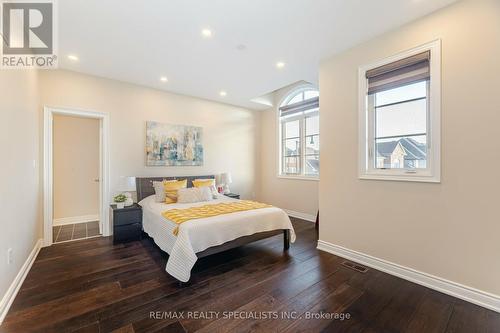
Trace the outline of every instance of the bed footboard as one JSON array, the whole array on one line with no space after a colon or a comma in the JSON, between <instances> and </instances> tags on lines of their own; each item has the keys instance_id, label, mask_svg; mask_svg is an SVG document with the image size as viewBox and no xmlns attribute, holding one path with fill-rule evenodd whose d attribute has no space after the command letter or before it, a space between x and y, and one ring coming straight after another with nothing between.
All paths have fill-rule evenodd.
<instances>
[{"instance_id":1,"label":"bed footboard","mask_svg":"<svg viewBox=\"0 0 500 333\"><path fill-rule=\"evenodd\" d=\"M221 245L212 247L202 252L197 253L197 257L201 258L228 250L237 247L270 237L278 235L282 233L283 235L283 251L288 251L290 247L290 229L280 229L271 231L258 233L253 235L241 237L235 240L225 243ZM184 282L178 281L178 286L181 288L185 287L189 282Z\"/></svg>"},{"instance_id":2,"label":"bed footboard","mask_svg":"<svg viewBox=\"0 0 500 333\"><path fill-rule=\"evenodd\" d=\"M212 247L202 252L197 253L197 258L202 258L213 254L218 253L237 247L267 238L281 234L283 234L284 240L284 251L288 250L290 246L290 230L286 229L279 229L270 231L257 233L252 235L241 237L229 242L227 242L221 245Z\"/></svg>"}]
</instances>

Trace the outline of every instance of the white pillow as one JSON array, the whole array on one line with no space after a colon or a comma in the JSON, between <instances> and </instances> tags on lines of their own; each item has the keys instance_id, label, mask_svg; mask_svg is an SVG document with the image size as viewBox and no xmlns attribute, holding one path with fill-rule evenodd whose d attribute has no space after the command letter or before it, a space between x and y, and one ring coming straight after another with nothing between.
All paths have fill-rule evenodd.
<instances>
[{"instance_id":1,"label":"white pillow","mask_svg":"<svg viewBox=\"0 0 500 333\"><path fill-rule=\"evenodd\" d=\"M211 180L213 181L213 185L209 186L210 189L212 194L213 199L217 199L219 194L216 187L216 182L214 178L208 178L204 179L195 179L192 181L206 181Z\"/></svg>"},{"instance_id":2,"label":"white pillow","mask_svg":"<svg viewBox=\"0 0 500 333\"><path fill-rule=\"evenodd\" d=\"M204 187L198 188L192 187L194 188L185 188L179 189L177 195L178 195L177 200L178 203L193 203L198 202L209 201L213 200L213 196L209 187Z\"/></svg>"},{"instance_id":3,"label":"white pillow","mask_svg":"<svg viewBox=\"0 0 500 333\"><path fill-rule=\"evenodd\" d=\"M155 193L155 201L158 202L165 202L166 198L166 195L165 190L163 185L163 181L152 181ZM164 180L167 182L173 182L177 180L175 180Z\"/></svg>"},{"instance_id":4,"label":"white pillow","mask_svg":"<svg viewBox=\"0 0 500 333\"><path fill-rule=\"evenodd\" d=\"M201 187L203 188L199 188L199 190L201 194L203 200L201 201L211 201L214 199L210 187L204 187L206 188Z\"/></svg>"}]
</instances>

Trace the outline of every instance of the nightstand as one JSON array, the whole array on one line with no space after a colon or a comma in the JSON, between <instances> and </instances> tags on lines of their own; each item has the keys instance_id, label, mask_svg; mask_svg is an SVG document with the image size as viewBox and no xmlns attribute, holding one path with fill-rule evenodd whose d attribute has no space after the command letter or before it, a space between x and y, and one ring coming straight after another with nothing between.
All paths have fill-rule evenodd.
<instances>
[{"instance_id":1,"label":"nightstand","mask_svg":"<svg viewBox=\"0 0 500 333\"><path fill-rule=\"evenodd\" d=\"M115 205L111 205L111 215L113 226L113 242L116 243L129 241L133 240L137 240L141 239L142 235L142 207L136 203L121 209L117 209Z\"/></svg>"},{"instance_id":2,"label":"nightstand","mask_svg":"<svg viewBox=\"0 0 500 333\"><path fill-rule=\"evenodd\" d=\"M231 193L226 193L228 194L224 194L224 195L234 199L240 199L240 195L239 194Z\"/></svg>"}]
</instances>

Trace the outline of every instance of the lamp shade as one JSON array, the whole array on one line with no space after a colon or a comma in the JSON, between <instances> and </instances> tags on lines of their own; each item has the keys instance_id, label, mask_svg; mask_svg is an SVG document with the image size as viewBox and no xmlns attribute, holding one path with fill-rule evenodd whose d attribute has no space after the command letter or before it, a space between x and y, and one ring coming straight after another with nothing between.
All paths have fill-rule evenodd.
<instances>
[{"instance_id":1,"label":"lamp shade","mask_svg":"<svg viewBox=\"0 0 500 333\"><path fill-rule=\"evenodd\" d=\"M225 185L233 183L232 182L232 178L230 173L222 173L220 176L220 183Z\"/></svg>"},{"instance_id":2,"label":"lamp shade","mask_svg":"<svg viewBox=\"0 0 500 333\"><path fill-rule=\"evenodd\" d=\"M122 176L121 178L120 176L120 181L118 187L118 191L125 192L137 191L136 190L136 179L137 178L133 177Z\"/></svg>"}]
</instances>

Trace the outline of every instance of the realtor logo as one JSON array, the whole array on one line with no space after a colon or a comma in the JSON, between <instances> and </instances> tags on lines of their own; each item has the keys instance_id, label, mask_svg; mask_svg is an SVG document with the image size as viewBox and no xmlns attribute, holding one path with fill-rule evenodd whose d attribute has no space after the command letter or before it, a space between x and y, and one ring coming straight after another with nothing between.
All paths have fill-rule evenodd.
<instances>
[{"instance_id":1,"label":"realtor logo","mask_svg":"<svg viewBox=\"0 0 500 333\"><path fill-rule=\"evenodd\" d=\"M1 1L2 21L1 27L3 36L1 67L22 69L31 68L57 68L57 57L55 53L55 14L54 1L48 0L35 2L17 1Z\"/></svg>"}]
</instances>

